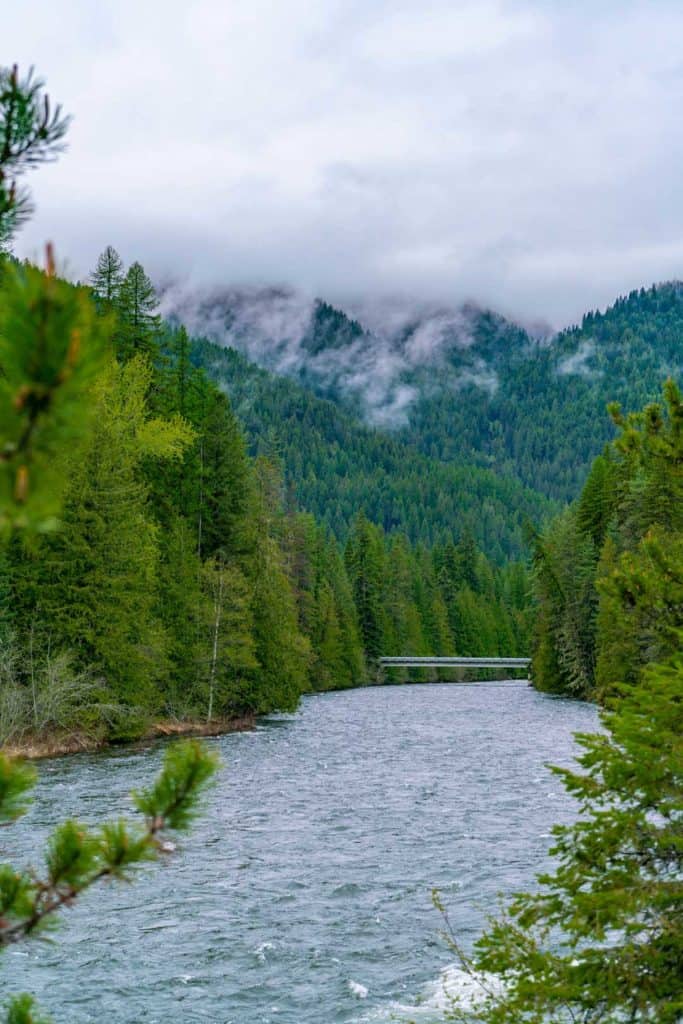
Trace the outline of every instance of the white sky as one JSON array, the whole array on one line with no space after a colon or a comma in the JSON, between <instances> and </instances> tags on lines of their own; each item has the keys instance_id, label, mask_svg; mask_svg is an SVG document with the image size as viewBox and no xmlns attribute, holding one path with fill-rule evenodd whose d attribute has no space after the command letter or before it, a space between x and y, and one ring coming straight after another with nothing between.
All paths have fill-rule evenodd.
<instances>
[{"instance_id":1,"label":"white sky","mask_svg":"<svg viewBox=\"0 0 683 1024\"><path fill-rule=\"evenodd\" d=\"M633 287L683 275L683 3L676 0L273 0L25 0L3 6L0 62L36 65L53 95L74 117L68 154L30 177L38 212L17 243L19 253L32 255L50 238L76 275L86 273L105 244L114 244L127 262L138 257L154 277L187 275L203 283L286 283L330 299L393 294L454 304L469 297L517 315L563 323Z\"/></svg>"}]
</instances>

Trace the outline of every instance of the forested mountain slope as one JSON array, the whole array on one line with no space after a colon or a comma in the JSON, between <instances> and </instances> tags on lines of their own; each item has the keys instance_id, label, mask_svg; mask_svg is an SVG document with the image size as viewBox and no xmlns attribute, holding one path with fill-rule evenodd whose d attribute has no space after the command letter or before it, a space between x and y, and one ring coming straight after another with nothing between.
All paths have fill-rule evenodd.
<instances>
[{"instance_id":1,"label":"forested mountain slope","mask_svg":"<svg viewBox=\"0 0 683 1024\"><path fill-rule=\"evenodd\" d=\"M423 393L411 413L409 425L401 431L424 450L445 459L473 459L477 465L488 465L510 474L549 497L565 500L575 497L584 481L592 460L614 436L614 425L606 414L607 403L618 400L625 409L637 409L658 397L665 377L680 378L683 361L683 284L671 283L632 293L602 313L588 313L580 325L549 339L521 342L515 328L485 313L477 320L475 348L497 379L497 387L487 393L471 385L454 400L445 389L435 394Z\"/></svg>"},{"instance_id":2,"label":"forested mountain slope","mask_svg":"<svg viewBox=\"0 0 683 1024\"><path fill-rule=\"evenodd\" d=\"M605 412L607 403L616 399L626 408L637 408L656 397L666 376L679 377L683 360L683 285L675 282L630 293L603 313L587 313L581 324L551 337L550 332L527 330L496 314L471 305L455 310L437 308L404 310L390 306L361 308L355 319L321 301L311 302L287 290L231 291L205 295L166 293L164 309L187 324L190 330L245 353L251 361L301 383L373 426L391 431L395 440L434 459L469 468L490 469L556 500L569 501L579 492L591 461L615 432ZM479 535L491 546L491 526ZM407 526L415 537L421 533L420 523ZM233 383L234 398L242 385Z\"/></svg>"},{"instance_id":3,"label":"forested mountain slope","mask_svg":"<svg viewBox=\"0 0 683 1024\"><path fill-rule=\"evenodd\" d=\"M366 425L346 407L324 399L289 378L278 377L255 366L233 349L221 348L207 341L194 341L191 356L226 392L255 453L276 454L282 459L286 479L299 506L312 513L342 540L359 509L388 532L401 529L415 542L444 543L467 526L490 557L499 562L522 553L525 521L542 522L556 507L551 502L511 479L475 465L443 463L427 456L398 434Z\"/></svg>"}]
</instances>

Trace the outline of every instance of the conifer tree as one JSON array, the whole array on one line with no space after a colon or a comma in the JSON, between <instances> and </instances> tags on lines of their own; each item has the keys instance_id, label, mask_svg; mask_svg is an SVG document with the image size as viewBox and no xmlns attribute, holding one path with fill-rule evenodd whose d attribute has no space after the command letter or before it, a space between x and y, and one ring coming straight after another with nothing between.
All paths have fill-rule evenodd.
<instances>
[{"instance_id":1,"label":"conifer tree","mask_svg":"<svg viewBox=\"0 0 683 1024\"><path fill-rule=\"evenodd\" d=\"M62 115L60 106L53 107L41 80L35 77L32 69L22 78L16 65L11 68L0 68L0 252L6 249L16 231L32 212L30 194L21 184L21 178L31 169L56 158L64 147L64 139L70 119Z\"/></svg>"},{"instance_id":2,"label":"conifer tree","mask_svg":"<svg viewBox=\"0 0 683 1024\"><path fill-rule=\"evenodd\" d=\"M145 400L152 370L139 356L123 366L111 365L94 390L96 414L91 440L68 465L70 480L63 515L63 529L45 543L44 563L47 576L42 585L39 606L56 638L77 653L80 664L100 670L122 703L154 710L161 703L154 684L164 667L165 642L163 629L155 615L159 555L157 531L147 503L148 490L139 470L143 458L179 458L192 439L191 429L181 421L148 419Z\"/></svg>"},{"instance_id":3,"label":"conifer tree","mask_svg":"<svg viewBox=\"0 0 683 1024\"><path fill-rule=\"evenodd\" d=\"M122 261L118 253L112 246L108 245L99 256L96 267L90 278L90 283L104 312L114 312L118 310L124 277L124 270Z\"/></svg>"},{"instance_id":4,"label":"conifer tree","mask_svg":"<svg viewBox=\"0 0 683 1024\"><path fill-rule=\"evenodd\" d=\"M205 417L200 428L198 519L198 549L203 559L209 559L220 549L232 556L250 552L253 547L253 522L254 484L243 435L227 399L213 388L208 397Z\"/></svg>"},{"instance_id":5,"label":"conifer tree","mask_svg":"<svg viewBox=\"0 0 683 1024\"><path fill-rule=\"evenodd\" d=\"M210 601L202 584L202 566L197 554L194 524L180 514L165 519L163 529L158 532L159 552L156 597L154 616L161 625L165 642L167 677L164 681L161 696L163 714L176 719L191 719L200 715L206 707L203 683L210 654L210 638L207 624L211 615Z\"/></svg>"},{"instance_id":6,"label":"conifer tree","mask_svg":"<svg viewBox=\"0 0 683 1024\"><path fill-rule=\"evenodd\" d=\"M381 604L383 569L383 545L380 533L361 512L357 517L347 543L345 553L345 561L352 589L364 651L369 661L374 664L384 652L385 620Z\"/></svg>"},{"instance_id":7,"label":"conifer tree","mask_svg":"<svg viewBox=\"0 0 683 1024\"><path fill-rule=\"evenodd\" d=\"M572 1024L577 1021L615 1024L619 1022L677 1024L683 1014L683 991L680 968L683 961L683 847L681 840L683 737L683 662L679 653L669 664L649 666L639 684L624 688L611 708L601 714L604 732L576 737L583 751L578 759L581 770L552 769L582 808L577 823L554 827L554 867L538 877L538 891L516 895L504 915L477 941L473 958L466 954L450 930L461 964L474 980L475 1006L455 1007L446 1019L487 1024Z\"/></svg>"},{"instance_id":8,"label":"conifer tree","mask_svg":"<svg viewBox=\"0 0 683 1024\"><path fill-rule=\"evenodd\" d=\"M119 298L119 327L116 337L119 357L124 361L135 355L143 355L154 361L158 355L159 337L161 326L161 319L157 311L159 303L154 287L141 264L136 261L129 268L120 287Z\"/></svg>"},{"instance_id":9,"label":"conifer tree","mask_svg":"<svg viewBox=\"0 0 683 1024\"><path fill-rule=\"evenodd\" d=\"M219 551L206 561L202 570L202 587L206 596L204 628L206 652L199 681L202 712L209 723L217 716L225 718L252 712L258 708L254 701L254 680L258 678L260 667L256 654L257 643L252 604L252 587L235 560L228 561L224 553Z\"/></svg>"},{"instance_id":10,"label":"conifer tree","mask_svg":"<svg viewBox=\"0 0 683 1024\"><path fill-rule=\"evenodd\" d=\"M251 567L253 592L252 605L256 657L258 662L259 686L255 704L250 710L258 712L275 708L294 710L301 694L307 691L310 656L310 644L300 631L295 597L283 553L276 539L283 515L282 508L274 496L283 493L278 467L262 456L256 463L258 489L254 509L256 540Z\"/></svg>"}]
</instances>

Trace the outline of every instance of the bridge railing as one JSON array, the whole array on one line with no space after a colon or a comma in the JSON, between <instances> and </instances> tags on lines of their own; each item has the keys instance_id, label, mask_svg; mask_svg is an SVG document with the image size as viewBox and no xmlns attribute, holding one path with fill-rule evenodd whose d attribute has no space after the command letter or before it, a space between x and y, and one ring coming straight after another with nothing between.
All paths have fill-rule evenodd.
<instances>
[{"instance_id":1,"label":"bridge railing","mask_svg":"<svg viewBox=\"0 0 683 1024\"><path fill-rule=\"evenodd\" d=\"M379 665L385 667L421 667L484 668L528 668L531 663L531 658L507 657L458 657L452 656L440 657L418 656L386 656L379 659Z\"/></svg>"}]
</instances>

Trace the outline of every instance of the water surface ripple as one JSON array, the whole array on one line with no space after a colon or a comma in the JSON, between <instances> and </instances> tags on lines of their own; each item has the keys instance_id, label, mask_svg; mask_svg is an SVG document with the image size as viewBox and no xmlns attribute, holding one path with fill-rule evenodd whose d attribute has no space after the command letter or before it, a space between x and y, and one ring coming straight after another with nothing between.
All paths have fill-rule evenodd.
<instances>
[{"instance_id":1,"label":"water surface ripple","mask_svg":"<svg viewBox=\"0 0 683 1024\"><path fill-rule=\"evenodd\" d=\"M149 868L134 886L105 886L67 913L56 944L35 942L11 949L0 961L0 990L32 990L58 1024L206 1022L217 1024L324 1024L368 1020L411 1019L413 1008L452 958L439 937L440 921L430 902L430 888L439 887L460 937L470 943L496 904L496 894L527 886L543 865L552 823L567 819L574 808L543 763L569 763L574 752L572 732L594 729L597 716L592 706L544 696L519 683L385 687L306 697L298 714L265 719L254 732L228 735L213 742L225 763L207 813L163 869ZM21 823L0 832L0 858L35 864L48 829L67 814L89 822L130 810L129 790L144 784L156 771L164 748L79 756L42 763L35 807Z\"/></svg>"}]
</instances>

